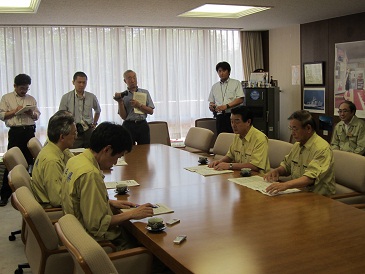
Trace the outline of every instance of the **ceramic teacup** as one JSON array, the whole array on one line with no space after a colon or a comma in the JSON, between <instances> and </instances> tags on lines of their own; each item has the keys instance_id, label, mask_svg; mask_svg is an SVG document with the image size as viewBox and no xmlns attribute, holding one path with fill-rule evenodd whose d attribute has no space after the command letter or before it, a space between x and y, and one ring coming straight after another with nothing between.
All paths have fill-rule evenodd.
<instances>
[{"instance_id":1,"label":"ceramic teacup","mask_svg":"<svg viewBox=\"0 0 365 274\"><path fill-rule=\"evenodd\" d=\"M246 177L251 176L251 168L242 168L240 172L240 173L242 177Z\"/></svg>"},{"instance_id":2,"label":"ceramic teacup","mask_svg":"<svg viewBox=\"0 0 365 274\"><path fill-rule=\"evenodd\" d=\"M117 195L122 195L126 193L128 191L128 187L127 184L119 184L116 186L116 190L115 191L119 194Z\"/></svg>"},{"instance_id":3,"label":"ceramic teacup","mask_svg":"<svg viewBox=\"0 0 365 274\"><path fill-rule=\"evenodd\" d=\"M163 219L158 217L153 217L148 219L148 226L153 230L157 230L162 228L163 227L164 227Z\"/></svg>"},{"instance_id":4,"label":"ceramic teacup","mask_svg":"<svg viewBox=\"0 0 365 274\"><path fill-rule=\"evenodd\" d=\"M208 161L207 157L199 157L199 158L198 162L203 165L207 164L208 162Z\"/></svg>"}]
</instances>

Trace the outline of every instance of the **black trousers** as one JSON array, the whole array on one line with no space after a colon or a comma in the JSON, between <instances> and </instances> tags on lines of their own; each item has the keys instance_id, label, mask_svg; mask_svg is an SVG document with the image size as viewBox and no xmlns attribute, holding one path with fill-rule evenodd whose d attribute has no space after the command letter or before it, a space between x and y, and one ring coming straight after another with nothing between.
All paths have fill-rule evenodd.
<instances>
[{"instance_id":1,"label":"black trousers","mask_svg":"<svg viewBox=\"0 0 365 274\"><path fill-rule=\"evenodd\" d=\"M7 149L9 149L16 146L19 147L27 161L28 165L33 165L33 158L27 146L28 141L35 136L35 126L22 126L20 127L11 127L8 133L8 145ZM0 191L1 199L8 199L11 195L12 192L8 182L8 172L6 168L4 172L3 183Z\"/></svg>"},{"instance_id":2,"label":"black trousers","mask_svg":"<svg viewBox=\"0 0 365 274\"><path fill-rule=\"evenodd\" d=\"M231 113L223 113L225 114L220 114L216 116L216 121L217 135L218 135L223 132L233 133L233 131L230 120Z\"/></svg>"},{"instance_id":3,"label":"black trousers","mask_svg":"<svg viewBox=\"0 0 365 274\"><path fill-rule=\"evenodd\" d=\"M143 121L136 121L138 122L130 121L125 121L123 122L123 126L129 131L132 137L134 143L141 144L150 144L150 130L148 124L146 120L141 120Z\"/></svg>"}]
</instances>

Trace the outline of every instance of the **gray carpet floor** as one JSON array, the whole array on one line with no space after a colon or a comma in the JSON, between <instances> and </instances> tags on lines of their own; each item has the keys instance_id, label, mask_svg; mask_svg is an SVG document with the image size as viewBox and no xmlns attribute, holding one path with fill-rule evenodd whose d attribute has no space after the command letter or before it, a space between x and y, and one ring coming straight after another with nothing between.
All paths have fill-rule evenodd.
<instances>
[{"instance_id":1,"label":"gray carpet floor","mask_svg":"<svg viewBox=\"0 0 365 274\"><path fill-rule=\"evenodd\" d=\"M13 273L16 269L18 264L24 263L28 262L24 253L24 245L21 239L20 234L16 235L16 241L9 241L8 237L9 237L11 231L17 230L21 228L21 216L19 212L13 208L9 199L9 203L4 207L0 207L0 274L9 274ZM24 269L24 274L32 273L30 269Z\"/></svg>"}]
</instances>

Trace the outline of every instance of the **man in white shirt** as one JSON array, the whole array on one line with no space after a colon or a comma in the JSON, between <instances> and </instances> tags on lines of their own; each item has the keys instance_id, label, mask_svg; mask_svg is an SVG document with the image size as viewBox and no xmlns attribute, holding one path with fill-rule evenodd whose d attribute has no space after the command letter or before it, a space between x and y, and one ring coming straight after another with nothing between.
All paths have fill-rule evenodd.
<instances>
[{"instance_id":1,"label":"man in white shirt","mask_svg":"<svg viewBox=\"0 0 365 274\"><path fill-rule=\"evenodd\" d=\"M5 122L6 126L10 128L8 134L8 149L17 146L23 153L29 165L33 165L33 158L27 147L28 141L35 136L35 121L39 120L40 113L35 98L26 93L30 90L31 80L30 76L23 74L19 74L14 79L14 91L3 95L0 102L0 119ZM0 193L1 197L0 206L5 206L12 192L8 183L8 171L5 169L3 180L3 184ZM29 108L29 110L22 112L23 107Z\"/></svg>"},{"instance_id":2,"label":"man in white shirt","mask_svg":"<svg viewBox=\"0 0 365 274\"><path fill-rule=\"evenodd\" d=\"M216 70L220 79L220 81L214 84L211 89L208 100L209 102L209 109L213 112L216 119L217 135L222 132L228 132L233 133L230 120L231 114L231 108L235 107L243 103L244 97L242 86L240 81L233 79L229 78L231 70L230 64L226 62L221 62L216 65Z\"/></svg>"}]
</instances>

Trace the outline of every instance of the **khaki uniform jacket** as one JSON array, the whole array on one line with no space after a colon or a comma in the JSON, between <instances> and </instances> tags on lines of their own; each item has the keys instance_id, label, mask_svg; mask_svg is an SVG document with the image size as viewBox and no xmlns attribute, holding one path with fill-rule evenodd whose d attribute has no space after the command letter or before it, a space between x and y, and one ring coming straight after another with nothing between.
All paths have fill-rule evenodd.
<instances>
[{"instance_id":1,"label":"khaki uniform jacket","mask_svg":"<svg viewBox=\"0 0 365 274\"><path fill-rule=\"evenodd\" d=\"M62 175L66 166L66 162L73 154L69 152L66 154L59 149L53 142L48 141L46 145L42 149L37 157L33 168L32 175L32 179L31 184L32 190L37 201L45 207L57 207L61 206L62 202L61 196L62 182Z\"/></svg>"},{"instance_id":2,"label":"khaki uniform jacket","mask_svg":"<svg viewBox=\"0 0 365 274\"><path fill-rule=\"evenodd\" d=\"M240 138L239 134L236 134L232 143L226 155L236 163L249 163L259 168L263 174L270 170L270 166L268 154L268 139L266 135L252 126L243 139Z\"/></svg>"},{"instance_id":3,"label":"khaki uniform jacket","mask_svg":"<svg viewBox=\"0 0 365 274\"><path fill-rule=\"evenodd\" d=\"M97 240L113 240L121 234L121 230L117 226L109 228L113 214L110 207L108 195L104 180L104 176L91 150L87 149L82 153L70 159L67 164L63 177L64 188L62 194L63 209L66 214L73 214L81 223L89 234Z\"/></svg>"},{"instance_id":4,"label":"khaki uniform jacket","mask_svg":"<svg viewBox=\"0 0 365 274\"><path fill-rule=\"evenodd\" d=\"M302 147L298 141L294 145L289 154L285 156L284 161L280 163L285 169L288 174L291 174L292 179L296 179L300 177L305 176L315 180L314 185L306 187L311 191L324 195L328 195L335 194L335 187L334 164L333 154L329 143L315 133Z\"/></svg>"},{"instance_id":5,"label":"khaki uniform jacket","mask_svg":"<svg viewBox=\"0 0 365 274\"><path fill-rule=\"evenodd\" d=\"M332 149L339 150L356 153L364 156L365 150L365 122L354 115L349 124L349 128L346 134L345 128L345 124L342 120L337 124L333 133L331 144Z\"/></svg>"}]
</instances>

